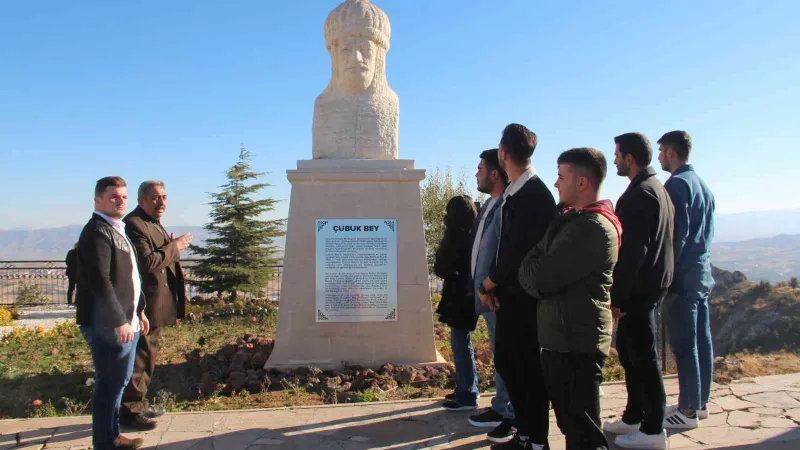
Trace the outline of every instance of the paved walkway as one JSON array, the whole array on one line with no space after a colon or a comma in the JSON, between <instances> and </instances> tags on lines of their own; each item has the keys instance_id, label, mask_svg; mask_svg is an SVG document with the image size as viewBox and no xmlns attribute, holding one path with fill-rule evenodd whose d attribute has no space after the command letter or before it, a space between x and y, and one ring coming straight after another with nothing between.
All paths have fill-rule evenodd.
<instances>
[{"instance_id":1,"label":"paved walkway","mask_svg":"<svg viewBox=\"0 0 800 450\"><path fill-rule=\"evenodd\" d=\"M170 414L160 418L158 430L137 434L145 438L145 448L208 450L337 449L400 449L433 448L466 450L490 448L484 438L484 431L469 426L466 419L469 413L453 413L442 410L437 402L427 400L404 402L271 410ZM701 428L670 436L671 449L705 449L709 448L785 450L800 449L800 373L745 380L726 386L715 386L708 420L702 421ZM0 450L13 448L36 449L85 449L90 447L90 416L69 418L16 420L0 421ZM605 396L601 399L604 419L620 414L625 402L624 385L604 385ZM551 445L554 450L564 448L564 440L551 417ZM670 404L676 401L677 379L666 380ZM490 398L482 398L482 404L487 405Z\"/></svg>"},{"instance_id":2,"label":"paved walkway","mask_svg":"<svg viewBox=\"0 0 800 450\"><path fill-rule=\"evenodd\" d=\"M20 320L13 321L13 325L0 327L0 338L11 331L15 328L32 328L41 327L45 329L51 328L60 322L64 322L75 318L75 308L64 304L56 305L44 305L32 307L25 307L19 308Z\"/></svg>"}]
</instances>

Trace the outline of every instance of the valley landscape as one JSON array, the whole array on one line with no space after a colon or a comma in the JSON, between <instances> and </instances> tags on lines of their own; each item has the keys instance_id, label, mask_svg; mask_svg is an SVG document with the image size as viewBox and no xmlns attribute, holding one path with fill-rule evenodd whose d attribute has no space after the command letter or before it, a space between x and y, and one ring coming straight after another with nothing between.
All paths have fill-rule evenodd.
<instances>
[{"instance_id":1,"label":"valley landscape","mask_svg":"<svg viewBox=\"0 0 800 450\"><path fill-rule=\"evenodd\" d=\"M726 214L717 214L716 219L715 239L712 248L712 263L723 270L743 272L749 280L776 282L787 281L792 277L800 277L800 209L779 211ZM67 251L73 246L80 233L82 225L72 225L56 228L0 230L0 261L63 261ZM208 237L208 233L200 226L166 226L176 236L188 232L194 236L193 243L202 246ZM276 240L277 247L283 249L286 237L281 237ZM188 252L182 257L190 259L194 256Z\"/></svg>"}]
</instances>

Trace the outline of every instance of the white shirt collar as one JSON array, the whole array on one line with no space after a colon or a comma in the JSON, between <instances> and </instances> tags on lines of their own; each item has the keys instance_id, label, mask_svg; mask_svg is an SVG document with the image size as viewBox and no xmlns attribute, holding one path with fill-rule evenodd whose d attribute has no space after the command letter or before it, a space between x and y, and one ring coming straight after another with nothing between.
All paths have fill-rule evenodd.
<instances>
[{"instance_id":1,"label":"white shirt collar","mask_svg":"<svg viewBox=\"0 0 800 450\"><path fill-rule=\"evenodd\" d=\"M124 231L125 227L123 221L120 219L116 219L104 214L104 213L97 211L93 212L98 215L104 219L114 228L118 231L121 231L124 236Z\"/></svg>"},{"instance_id":2,"label":"white shirt collar","mask_svg":"<svg viewBox=\"0 0 800 450\"><path fill-rule=\"evenodd\" d=\"M510 183L510 184L506 189L503 194L503 200L515 194L531 179L537 175L537 171L533 166L529 166L520 176L518 179Z\"/></svg>"}]
</instances>

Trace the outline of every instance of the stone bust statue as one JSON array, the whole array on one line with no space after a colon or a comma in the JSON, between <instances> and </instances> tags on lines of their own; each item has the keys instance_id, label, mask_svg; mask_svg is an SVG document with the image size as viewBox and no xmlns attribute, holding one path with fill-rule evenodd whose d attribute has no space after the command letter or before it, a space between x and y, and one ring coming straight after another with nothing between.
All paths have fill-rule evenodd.
<instances>
[{"instance_id":1,"label":"stone bust statue","mask_svg":"<svg viewBox=\"0 0 800 450\"><path fill-rule=\"evenodd\" d=\"M346 0L330 13L325 23L324 32L327 49L331 56L332 74L328 86L315 100L312 136L314 159L397 159L398 148L399 101L395 92L389 87L385 72L385 64L391 32L388 17L383 11L365 0Z\"/></svg>"}]
</instances>

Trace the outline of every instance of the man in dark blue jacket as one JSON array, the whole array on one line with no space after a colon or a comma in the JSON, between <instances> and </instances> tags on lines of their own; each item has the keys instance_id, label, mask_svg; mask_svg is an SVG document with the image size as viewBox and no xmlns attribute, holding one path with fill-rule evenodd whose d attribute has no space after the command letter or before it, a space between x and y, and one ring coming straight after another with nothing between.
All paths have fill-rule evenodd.
<instances>
[{"instance_id":1,"label":"man in dark blue jacket","mask_svg":"<svg viewBox=\"0 0 800 450\"><path fill-rule=\"evenodd\" d=\"M690 135L684 131L672 131L663 135L659 141L659 159L662 169L672 174L664 185L675 207L674 247L675 261L674 279L664 304L664 313L670 345L677 362L680 391L678 404L668 408L664 424L665 428L680 429L696 428L699 424L699 420L708 416L707 404L710 398L713 364L713 354L708 305L709 296L714 285L710 262L710 247L714 232L714 195L688 162L692 145Z\"/></svg>"},{"instance_id":2,"label":"man in dark blue jacket","mask_svg":"<svg viewBox=\"0 0 800 450\"><path fill-rule=\"evenodd\" d=\"M674 261L673 250L674 207L651 164L652 152L649 140L641 133L627 133L616 137L615 162L618 174L631 180L629 186L617 201L616 214L622 225L624 238L614 271L611 293L612 314L619 319L617 330L617 347L620 361L625 371L628 400L622 419L604 423L603 428L610 433L619 435L614 442L620 447L643 449L665 449L667 441L663 424L666 400L662 375L656 348L655 309L662 301L672 281Z\"/></svg>"},{"instance_id":3,"label":"man in dark blue jacket","mask_svg":"<svg viewBox=\"0 0 800 450\"><path fill-rule=\"evenodd\" d=\"M506 384L516 416L517 433L514 439L504 444L502 448L542 450L548 446L549 403L542 373L537 325L537 303L520 285L518 274L522 260L541 239L557 214L556 204L552 194L531 164L531 158L537 143L537 136L521 124L510 124L503 130L498 153L500 164L508 175L510 183L501 197L500 235L494 270L483 280L478 290L481 302L496 312L497 322L495 353L495 365Z\"/></svg>"}]
</instances>

